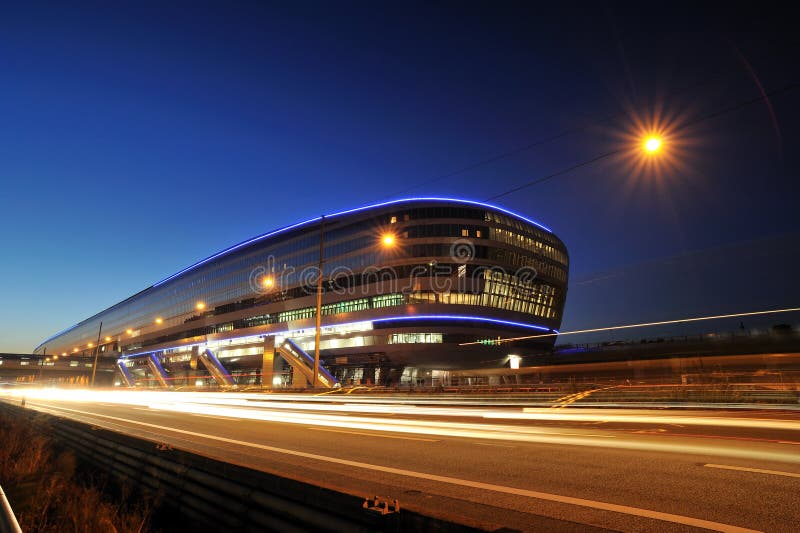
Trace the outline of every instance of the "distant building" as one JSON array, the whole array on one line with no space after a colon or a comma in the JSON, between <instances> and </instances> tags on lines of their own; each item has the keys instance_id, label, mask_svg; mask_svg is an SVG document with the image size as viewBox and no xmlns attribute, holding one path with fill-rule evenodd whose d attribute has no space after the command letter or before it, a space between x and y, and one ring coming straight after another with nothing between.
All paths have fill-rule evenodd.
<instances>
[{"instance_id":1,"label":"distant building","mask_svg":"<svg viewBox=\"0 0 800 533\"><path fill-rule=\"evenodd\" d=\"M341 382L395 384L429 381L434 372L451 369L509 365L509 348L491 345L499 337L553 333L560 326L567 288L568 256L564 243L547 228L523 216L495 206L465 200L420 198L387 202L315 218L252 238L204 259L84 321L43 341L33 353L92 356L102 320L99 357L120 359L120 375L131 383L153 374L157 383L198 385L206 379L197 367L200 361L212 375L229 373L237 384L301 385L298 362L279 348L294 346L301 357L314 351L317 278L322 236L323 284L320 355L323 367ZM552 346L555 335L513 344L517 357ZM458 346L470 341L483 341L480 345Z\"/></svg>"}]
</instances>

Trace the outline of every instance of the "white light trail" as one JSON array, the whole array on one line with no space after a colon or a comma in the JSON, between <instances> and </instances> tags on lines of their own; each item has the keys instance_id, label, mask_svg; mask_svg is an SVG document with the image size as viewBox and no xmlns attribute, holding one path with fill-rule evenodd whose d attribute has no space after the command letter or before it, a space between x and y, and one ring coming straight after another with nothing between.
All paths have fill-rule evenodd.
<instances>
[{"instance_id":1,"label":"white light trail","mask_svg":"<svg viewBox=\"0 0 800 533\"><path fill-rule=\"evenodd\" d=\"M800 307L783 309L758 311L721 315L687 318L653 322L613 326L580 330L515 337L503 338L493 340L493 343L508 343L518 341L545 337L560 336L576 334L636 328L683 323L729 318L782 313L795 312L800 311ZM480 341L460 343L459 346L477 345L485 343Z\"/></svg>"}]
</instances>

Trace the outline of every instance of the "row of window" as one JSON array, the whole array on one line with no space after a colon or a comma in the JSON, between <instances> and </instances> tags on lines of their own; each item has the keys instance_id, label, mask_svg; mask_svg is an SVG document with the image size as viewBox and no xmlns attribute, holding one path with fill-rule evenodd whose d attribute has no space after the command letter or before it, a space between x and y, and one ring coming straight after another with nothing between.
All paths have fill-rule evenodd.
<instances>
[{"instance_id":1,"label":"row of window","mask_svg":"<svg viewBox=\"0 0 800 533\"><path fill-rule=\"evenodd\" d=\"M492 228L490 234L490 239L529 250L547 257L564 265L568 265L568 259L565 253L549 244L546 243L541 240L500 228Z\"/></svg>"},{"instance_id":2,"label":"row of window","mask_svg":"<svg viewBox=\"0 0 800 533\"><path fill-rule=\"evenodd\" d=\"M99 321L103 321L103 331L123 340L131 337L123 333L130 328L138 332L153 326L156 317L161 318L160 327L176 325L195 313L195 307L200 299L209 308L228 302L235 302L253 295L250 276L257 267L267 265L269 257L279 257L281 264L272 266L279 270L290 265L313 264L317 261L319 233L310 225L255 243L227 257L221 257L186 274L134 296L75 328L54 343L56 349L85 349L86 344L96 338ZM335 267L357 270L387 262L386 252L371 246L376 236L364 234L364 220L353 222L343 219L326 225L326 274L330 275ZM451 206L433 206L410 209L389 215L385 222L418 220L444 218L474 220L505 225L548 242L557 242L556 238L528 224L511 217L483 209ZM476 258L484 258L490 254L499 261L508 256L506 263L516 266L533 266L543 275L565 282L567 274L564 270L518 253L487 252L486 246L476 248ZM486 239L488 226L461 224L420 224L408 226L409 235L414 232L421 236L427 232L440 232L445 225L448 236L465 236ZM399 251L404 255L432 257L447 257L451 255L450 245L445 244ZM287 285L300 283L299 273L287 275ZM366 253L344 258L332 259L365 248ZM507 239L507 232L493 228L502 239ZM546 256L549 249L542 245Z\"/></svg>"},{"instance_id":3,"label":"row of window","mask_svg":"<svg viewBox=\"0 0 800 533\"><path fill-rule=\"evenodd\" d=\"M488 256L489 260L498 263L511 266L516 269L527 268L531 268L535 270L538 276L548 277L564 283L567 281L567 272L565 268L559 266L513 250L497 248L490 248Z\"/></svg>"},{"instance_id":4,"label":"row of window","mask_svg":"<svg viewBox=\"0 0 800 533\"><path fill-rule=\"evenodd\" d=\"M547 301L540 303L510 296L482 293L477 294L452 292L448 293L440 293L420 291L408 294L408 302L414 304L435 303L444 304L467 305L490 307L529 314L549 319L556 319L558 314L555 308Z\"/></svg>"}]
</instances>

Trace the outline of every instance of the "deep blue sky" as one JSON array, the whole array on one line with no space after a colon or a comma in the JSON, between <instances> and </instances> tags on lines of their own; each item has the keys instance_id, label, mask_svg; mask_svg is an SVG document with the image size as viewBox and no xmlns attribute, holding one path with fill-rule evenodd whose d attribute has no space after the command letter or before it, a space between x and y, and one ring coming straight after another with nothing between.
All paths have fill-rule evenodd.
<instances>
[{"instance_id":1,"label":"deep blue sky","mask_svg":"<svg viewBox=\"0 0 800 533\"><path fill-rule=\"evenodd\" d=\"M772 90L798 81L798 43L791 17L777 6L738 11L729 4L702 7L646 4L565 4L557 9L523 4L299 3L107 3L21 2L0 6L0 229L4 254L0 263L0 351L28 351L45 337L230 244L290 222L391 197L419 194L483 199L617 147L636 116L646 120L657 109L686 123ZM797 212L800 126L800 95L796 90L672 133L680 146L681 164L654 175L632 172L628 163L615 157L495 201L552 226L571 252L571 285L563 329L797 305L800 297L796 278L800 228ZM552 142L444 179L432 179L568 130L575 131Z\"/></svg>"}]
</instances>

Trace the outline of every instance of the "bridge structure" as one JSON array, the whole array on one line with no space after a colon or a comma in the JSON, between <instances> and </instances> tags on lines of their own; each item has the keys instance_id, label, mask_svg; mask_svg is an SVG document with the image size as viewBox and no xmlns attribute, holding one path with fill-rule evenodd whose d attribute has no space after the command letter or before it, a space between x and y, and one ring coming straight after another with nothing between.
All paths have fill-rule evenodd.
<instances>
[{"instance_id":1,"label":"bridge structure","mask_svg":"<svg viewBox=\"0 0 800 533\"><path fill-rule=\"evenodd\" d=\"M206 346L196 345L184 355L176 357L163 351L146 352L118 359L114 365L121 384L127 387L148 386L162 388L170 388L176 385L186 385L191 386L193 377L202 380L211 379L214 385L222 389L235 389L239 387L236 377L231 372L212 349ZM316 382L318 388L330 389L339 386L339 381L323 364L319 365L317 379L314 381L314 358L289 337L276 344L274 337L267 337L264 345L260 376L255 376L262 387L273 387L283 383L282 375L284 366L288 365L291 377L291 388L303 389ZM206 370L208 374L191 374L183 371L187 361L189 370L195 371L202 368Z\"/></svg>"}]
</instances>

